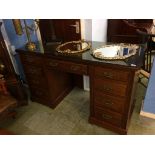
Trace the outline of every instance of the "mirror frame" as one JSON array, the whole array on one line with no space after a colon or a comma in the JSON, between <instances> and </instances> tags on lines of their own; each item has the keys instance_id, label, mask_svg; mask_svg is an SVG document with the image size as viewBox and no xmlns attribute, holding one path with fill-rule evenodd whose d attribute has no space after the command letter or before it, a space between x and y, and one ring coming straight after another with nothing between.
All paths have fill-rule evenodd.
<instances>
[{"instance_id":1,"label":"mirror frame","mask_svg":"<svg viewBox=\"0 0 155 155\"><path fill-rule=\"evenodd\" d=\"M92 53L93 57L98 59L105 60L123 60L135 55L136 55L137 51L138 48L139 50L140 46L136 44L121 43L119 44L114 44L104 45L100 47L93 50ZM120 46L126 48L132 48L133 50L133 52L129 54L121 56L107 57L103 56L105 55L99 54L103 52L98 53L100 52L96 52L94 51L98 50L102 48L109 47L111 46Z\"/></svg>"}]
</instances>

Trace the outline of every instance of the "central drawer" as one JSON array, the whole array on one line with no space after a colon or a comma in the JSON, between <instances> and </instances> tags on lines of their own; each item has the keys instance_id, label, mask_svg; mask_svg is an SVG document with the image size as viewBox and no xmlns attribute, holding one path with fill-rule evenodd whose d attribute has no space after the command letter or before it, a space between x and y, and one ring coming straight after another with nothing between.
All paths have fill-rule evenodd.
<instances>
[{"instance_id":1,"label":"central drawer","mask_svg":"<svg viewBox=\"0 0 155 155\"><path fill-rule=\"evenodd\" d=\"M117 96L124 97L127 95L127 84L123 82L118 81L114 81L105 79L96 78L94 81L94 86L95 90L99 91L100 92L104 92L104 93Z\"/></svg>"},{"instance_id":2,"label":"central drawer","mask_svg":"<svg viewBox=\"0 0 155 155\"><path fill-rule=\"evenodd\" d=\"M52 67L52 69L58 69L66 72L78 74L83 75L87 75L88 73L87 69L87 65L83 64L76 63L64 61L58 60L52 60L50 59L46 61L46 65L49 67Z\"/></svg>"}]
</instances>

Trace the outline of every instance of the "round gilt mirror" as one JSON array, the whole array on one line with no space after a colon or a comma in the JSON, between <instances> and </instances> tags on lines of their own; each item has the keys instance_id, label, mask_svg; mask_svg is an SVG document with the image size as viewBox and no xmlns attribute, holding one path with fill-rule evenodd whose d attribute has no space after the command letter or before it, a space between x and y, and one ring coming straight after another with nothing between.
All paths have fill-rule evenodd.
<instances>
[{"instance_id":1,"label":"round gilt mirror","mask_svg":"<svg viewBox=\"0 0 155 155\"><path fill-rule=\"evenodd\" d=\"M96 58L106 60L122 60L130 57L136 54L137 52L137 48L138 50L139 46L135 44L131 44L121 43L119 44L105 45L101 47L94 50L93 51L93 56Z\"/></svg>"},{"instance_id":2,"label":"round gilt mirror","mask_svg":"<svg viewBox=\"0 0 155 155\"><path fill-rule=\"evenodd\" d=\"M67 42L63 44L60 45L56 48L57 52L65 54L72 54L81 53L89 49L90 49L91 46L90 43L82 40L78 41L73 41Z\"/></svg>"}]
</instances>

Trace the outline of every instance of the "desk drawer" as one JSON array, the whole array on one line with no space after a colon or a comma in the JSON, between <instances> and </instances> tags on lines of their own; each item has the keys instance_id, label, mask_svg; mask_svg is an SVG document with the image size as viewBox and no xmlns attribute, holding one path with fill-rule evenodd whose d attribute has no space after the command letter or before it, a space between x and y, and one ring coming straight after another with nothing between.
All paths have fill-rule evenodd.
<instances>
[{"instance_id":1,"label":"desk drawer","mask_svg":"<svg viewBox=\"0 0 155 155\"><path fill-rule=\"evenodd\" d=\"M114 112L110 111L103 110L99 108L95 108L95 112L94 110L95 114L95 116L98 120L108 123L115 125L119 127L123 126L122 125L122 115Z\"/></svg>"},{"instance_id":2,"label":"desk drawer","mask_svg":"<svg viewBox=\"0 0 155 155\"><path fill-rule=\"evenodd\" d=\"M124 109L125 101L126 100L118 97L116 97L112 96L104 94L104 93L97 91L95 91L94 94L94 106L96 107L100 107L106 109L104 108L112 110L116 112L123 113Z\"/></svg>"},{"instance_id":3,"label":"desk drawer","mask_svg":"<svg viewBox=\"0 0 155 155\"><path fill-rule=\"evenodd\" d=\"M117 81L108 80L97 78L94 80L94 87L96 91L97 89L97 91L112 95L114 95L124 97L127 95L127 85L125 83Z\"/></svg>"},{"instance_id":4,"label":"desk drawer","mask_svg":"<svg viewBox=\"0 0 155 155\"><path fill-rule=\"evenodd\" d=\"M75 63L68 62L64 64L64 70L67 70L72 73L79 74L84 75L82 74L87 75L87 65Z\"/></svg>"},{"instance_id":5,"label":"desk drawer","mask_svg":"<svg viewBox=\"0 0 155 155\"><path fill-rule=\"evenodd\" d=\"M97 77L111 79L122 81L128 81L129 76L129 72L125 71L121 71L116 69L110 69L97 66L97 67L94 68L94 76Z\"/></svg>"},{"instance_id":6,"label":"desk drawer","mask_svg":"<svg viewBox=\"0 0 155 155\"><path fill-rule=\"evenodd\" d=\"M42 58L35 55L35 56L32 55L20 54L20 57L23 63L34 65L42 65L42 61L43 59Z\"/></svg>"},{"instance_id":7,"label":"desk drawer","mask_svg":"<svg viewBox=\"0 0 155 155\"><path fill-rule=\"evenodd\" d=\"M43 76L44 74L43 73L43 69L38 67L34 67L30 65L24 65L24 70L26 74L27 76L27 74L30 75L35 76L39 78Z\"/></svg>"},{"instance_id":8,"label":"desk drawer","mask_svg":"<svg viewBox=\"0 0 155 155\"><path fill-rule=\"evenodd\" d=\"M64 61L58 60L49 60L51 59L47 60L47 62L46 62L48 66L54 68L52 69L57 69L61 70L65 72L73 73L83 75L83 74L87 75L87 65L83 64L76 63Z\"/></svg>"},{"instance_id":9,"label":"desk drawer","mask_svg":"<svg viewBox=\"0 0 155 155\"><path fill-rule=\"evenodd\" d=\"M40 88L46 88L44 89L48 88L47 82L44 78L46 77L39 77L28 75L26 75L26 78L29 84L29 85Z\"/></svg>"}]
</instances>

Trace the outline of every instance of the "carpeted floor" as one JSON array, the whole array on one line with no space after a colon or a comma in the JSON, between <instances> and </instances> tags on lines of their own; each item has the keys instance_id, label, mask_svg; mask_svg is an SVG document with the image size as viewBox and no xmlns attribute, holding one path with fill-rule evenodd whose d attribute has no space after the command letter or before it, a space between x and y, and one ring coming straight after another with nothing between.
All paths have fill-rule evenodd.
<instances>
[{"instance_id":1,"label":"carpeted floor","mask_svg":"<svg viewBox=\"0 0 155 155\"><path fill-rule=\"evenodd\" d=\"M16 119L10 119L2 124L1 123L1 127L20 135L67 135L115 135L116 133L106 129L88 123L89 111L89 92L82 90L78 88L74 88L69 95L65 97L65 98L55 109L51 109L43 105L34 102L30 102L28 106L25 106L18 109L18 114ZM132 115L131 122L129 127L128 134L130 135L137 134L135 135L144 134L155 134L155 120L143 117L139 115L141 107L142 100L144 99L145 93L146 88L142 85L138 83L138 88L136 94L136 99L137 99L133 114ZM145 84L146 79L143 79Z\"/></svg>"}]
</instances>

